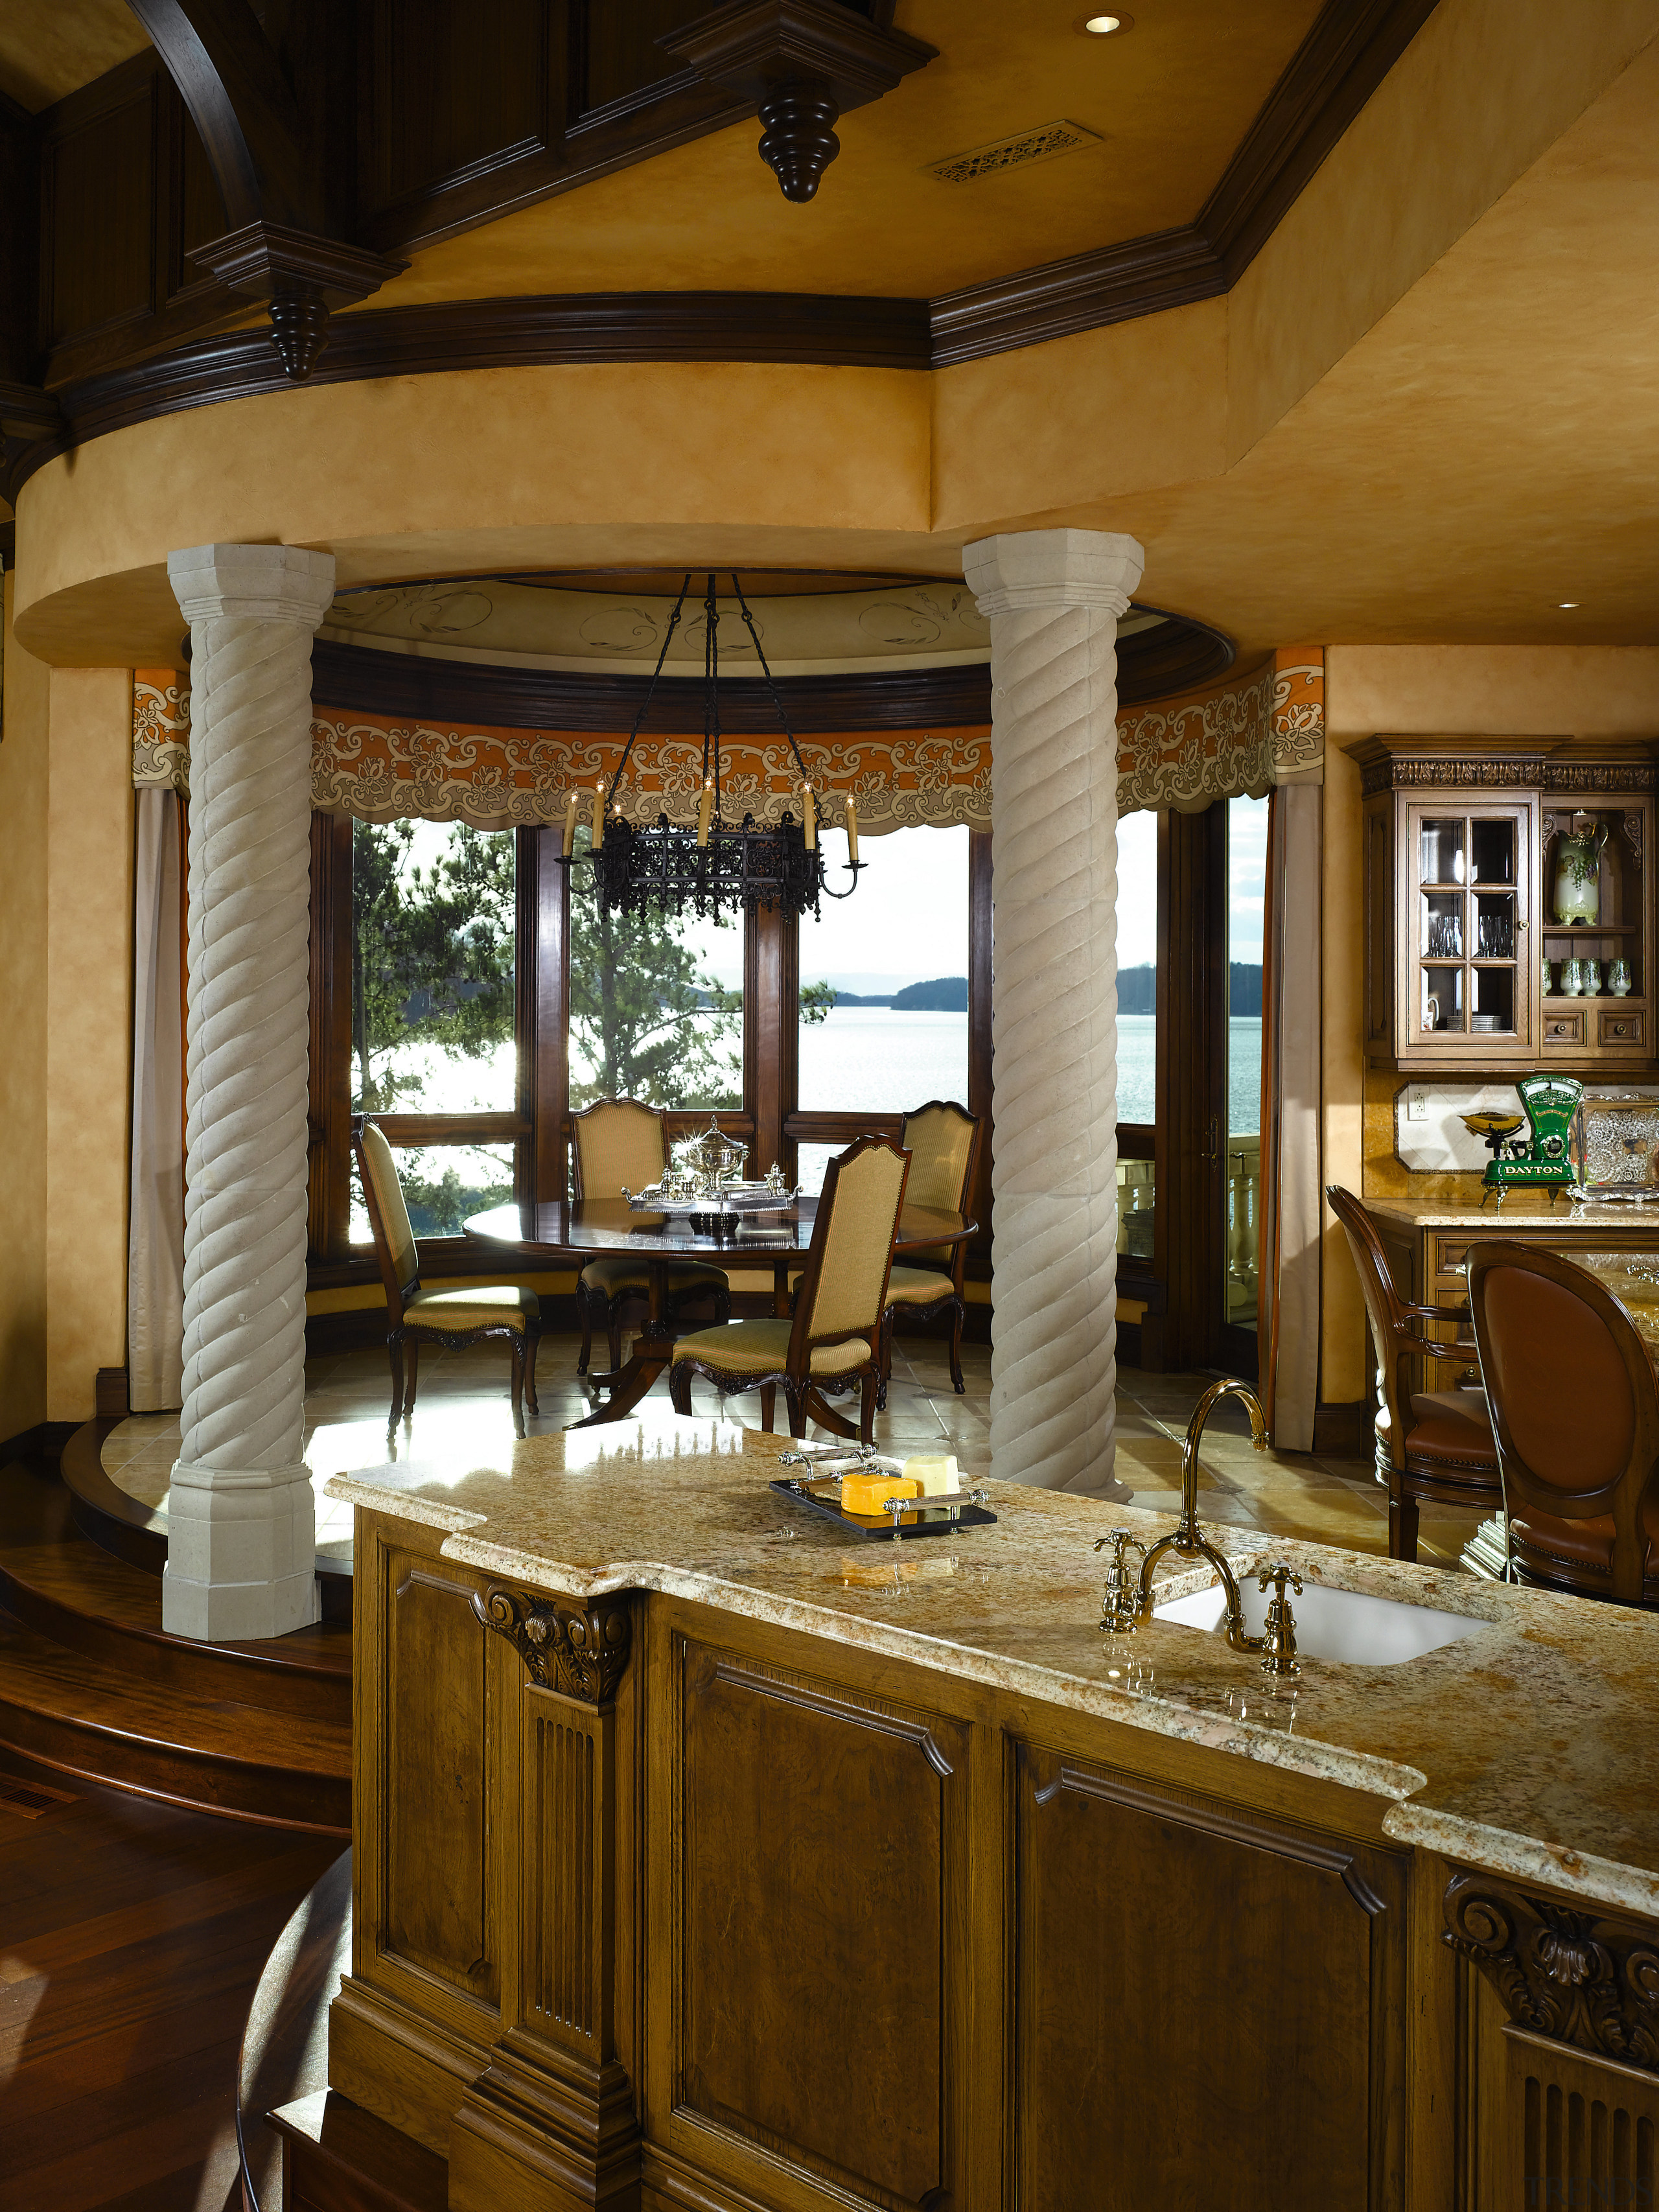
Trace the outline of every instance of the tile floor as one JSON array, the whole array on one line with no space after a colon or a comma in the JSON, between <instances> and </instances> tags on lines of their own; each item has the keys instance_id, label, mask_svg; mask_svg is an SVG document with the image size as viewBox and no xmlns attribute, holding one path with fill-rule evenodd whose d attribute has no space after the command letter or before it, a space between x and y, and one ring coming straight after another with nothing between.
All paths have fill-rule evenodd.
<instances>
[{"instance_id":1,"label":"tile floor","mask_svg":"<svg viewBox=\"0 0 1659 2212\"><path fill-rule=\"evenodd\" d=\"M1253 1450L1243 1408L1224 1404L1207 1426L1201 1463L1200 1512L1206 1519L1386 1554L1387 1498L1368 1462ZM320 1494L320 1482L340 1468L384 1462L391 1389L385 1351L374 1348L318 1358L307 1365L307 1456L318 1478L318 1547L325 1553L349 1550L351 1510ZM876 1419L877 1443L891 1450L951 1448L967 1478L989 1474L990 1353L986 1346L964 1347L965 1395L953 1394L944 1344L920 1338L896 1342L888 1411ZM424 1357L418 1408L398 1451L507 1450L513 1437L503 1353L487 1345ZM1117 1402L1117 1474L1140 1508L1178 1511L1180 1446L1191 1411L1211 1376L1120 1369ZM162 1506L179 1437L176 1414L133 1416L106 1438L103 1463L112 1480L147 1504ZM541 1414L529 1422L532 1434L562 1428L591 1410L574 1370L579 1339L550 1334L543 1340L538 1366ZM1424 1505L1419 1557L1427 1563L1453 1566L1481 1516ZM757 1401L730 1400L725 1418L758 1424ZM717 1395L699 1379L692 1393L698 1413L718 1413ZM672 1413L665 1377L643 1403L646 1413Z\"/></svg>"}]
</instances>

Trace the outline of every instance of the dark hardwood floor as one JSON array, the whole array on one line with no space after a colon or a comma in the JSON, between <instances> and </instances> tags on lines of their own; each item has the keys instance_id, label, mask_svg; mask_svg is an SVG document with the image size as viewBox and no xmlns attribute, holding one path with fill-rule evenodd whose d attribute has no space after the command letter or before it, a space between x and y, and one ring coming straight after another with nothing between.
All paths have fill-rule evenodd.
<instances>
[{"instance_id":1,"label":"dark hardwood floor","mask_svg":"<svg viewBox=\"0 0 1659 2212\"><path fill-rule=\"evenodd\" d=\"M193 1812L64 1774L0 1751L0 2212L219 2212L240 2205L235 2124L239 2043L266 1957L296 1905L341 1852L338 1839Z\"/></svg>"}]
</instances>

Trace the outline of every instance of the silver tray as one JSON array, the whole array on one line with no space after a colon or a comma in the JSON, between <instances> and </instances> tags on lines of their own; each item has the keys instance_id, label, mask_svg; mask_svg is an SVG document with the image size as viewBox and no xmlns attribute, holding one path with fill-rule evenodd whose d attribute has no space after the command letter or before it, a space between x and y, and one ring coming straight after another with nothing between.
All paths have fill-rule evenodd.
<instances>
[{"instance_id":1,"label":"silver tray","mask_svg":"<svg viewBox=\"0 0 1659 2212\"><path fill-rule=\"evenodd\" d=\"M799 1193L789 1190L774 1191L763 1183L747 1182L724 1187L718 1195L663 1200L649 1188L638 1194L623 1191L630 1210L658 1213L672 1219L722 1213L742 1214L788 1210L796 1203Z\"/></svg>"},{"instance_id":2,"label":"silver tray","mask_svg":"<svg viewBox=\"0 0 1659 2212\"><path fill-rule=\"evenodd\" d=\"M1577 1203L1615 1204L1650 1207L1659 1206L1659 1185L1597 1182L1565 1186L1570 1200Z\"/></svg>"}]
</instances>

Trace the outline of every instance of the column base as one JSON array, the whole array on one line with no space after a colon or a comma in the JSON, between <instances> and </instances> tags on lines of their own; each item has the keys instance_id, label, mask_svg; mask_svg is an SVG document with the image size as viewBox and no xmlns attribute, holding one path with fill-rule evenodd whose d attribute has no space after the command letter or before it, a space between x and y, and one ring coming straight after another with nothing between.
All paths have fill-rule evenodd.
<instances>
[{"instance_id":1,"label":"column base","mask_svg":"<svg viewBox=\"0 0 1659 2212\"><path fill-rule=\"evenodd\" d=\"M310 1471L303 1463L275 1469L228 1469L179 1462L173 1468L168 1502L168 1557L163 1580L163 1627L169 1634L215 1642L268 1639L312 1625L320 1617L315 1570L315 1503Z\"/></svg>"}]
</instances>

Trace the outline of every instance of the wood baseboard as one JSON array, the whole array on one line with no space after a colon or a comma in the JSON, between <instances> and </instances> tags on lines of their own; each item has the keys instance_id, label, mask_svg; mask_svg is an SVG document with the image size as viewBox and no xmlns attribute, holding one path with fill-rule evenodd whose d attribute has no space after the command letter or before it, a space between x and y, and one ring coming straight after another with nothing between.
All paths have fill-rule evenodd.
<instances>
[{"instance_id":1,"label":"wood baseboard","mask_svg":"<svg viewBox=\"0 0 1659 2212\"><path fill-rule=\"evenodd\" d=\"M1370 1458L1370 1436L1373 1416L1369 1401L1318 1404L1316 1409L1312 1450L1314 1454L1347 1458Z\"/></svg>"},{"instance_id":2,"label":"wood baseboard","mask_svg":"<svg viewBox=\"0 0 1659 2212\"><path fill-rule=\"evenodd\" d=\"M40 1422L0 1443L0 1466L19 1459L46 1459L55 1466L60 1462L64 1449L82 1424L73 1422Z\"/></svg>"}]
</instances>

